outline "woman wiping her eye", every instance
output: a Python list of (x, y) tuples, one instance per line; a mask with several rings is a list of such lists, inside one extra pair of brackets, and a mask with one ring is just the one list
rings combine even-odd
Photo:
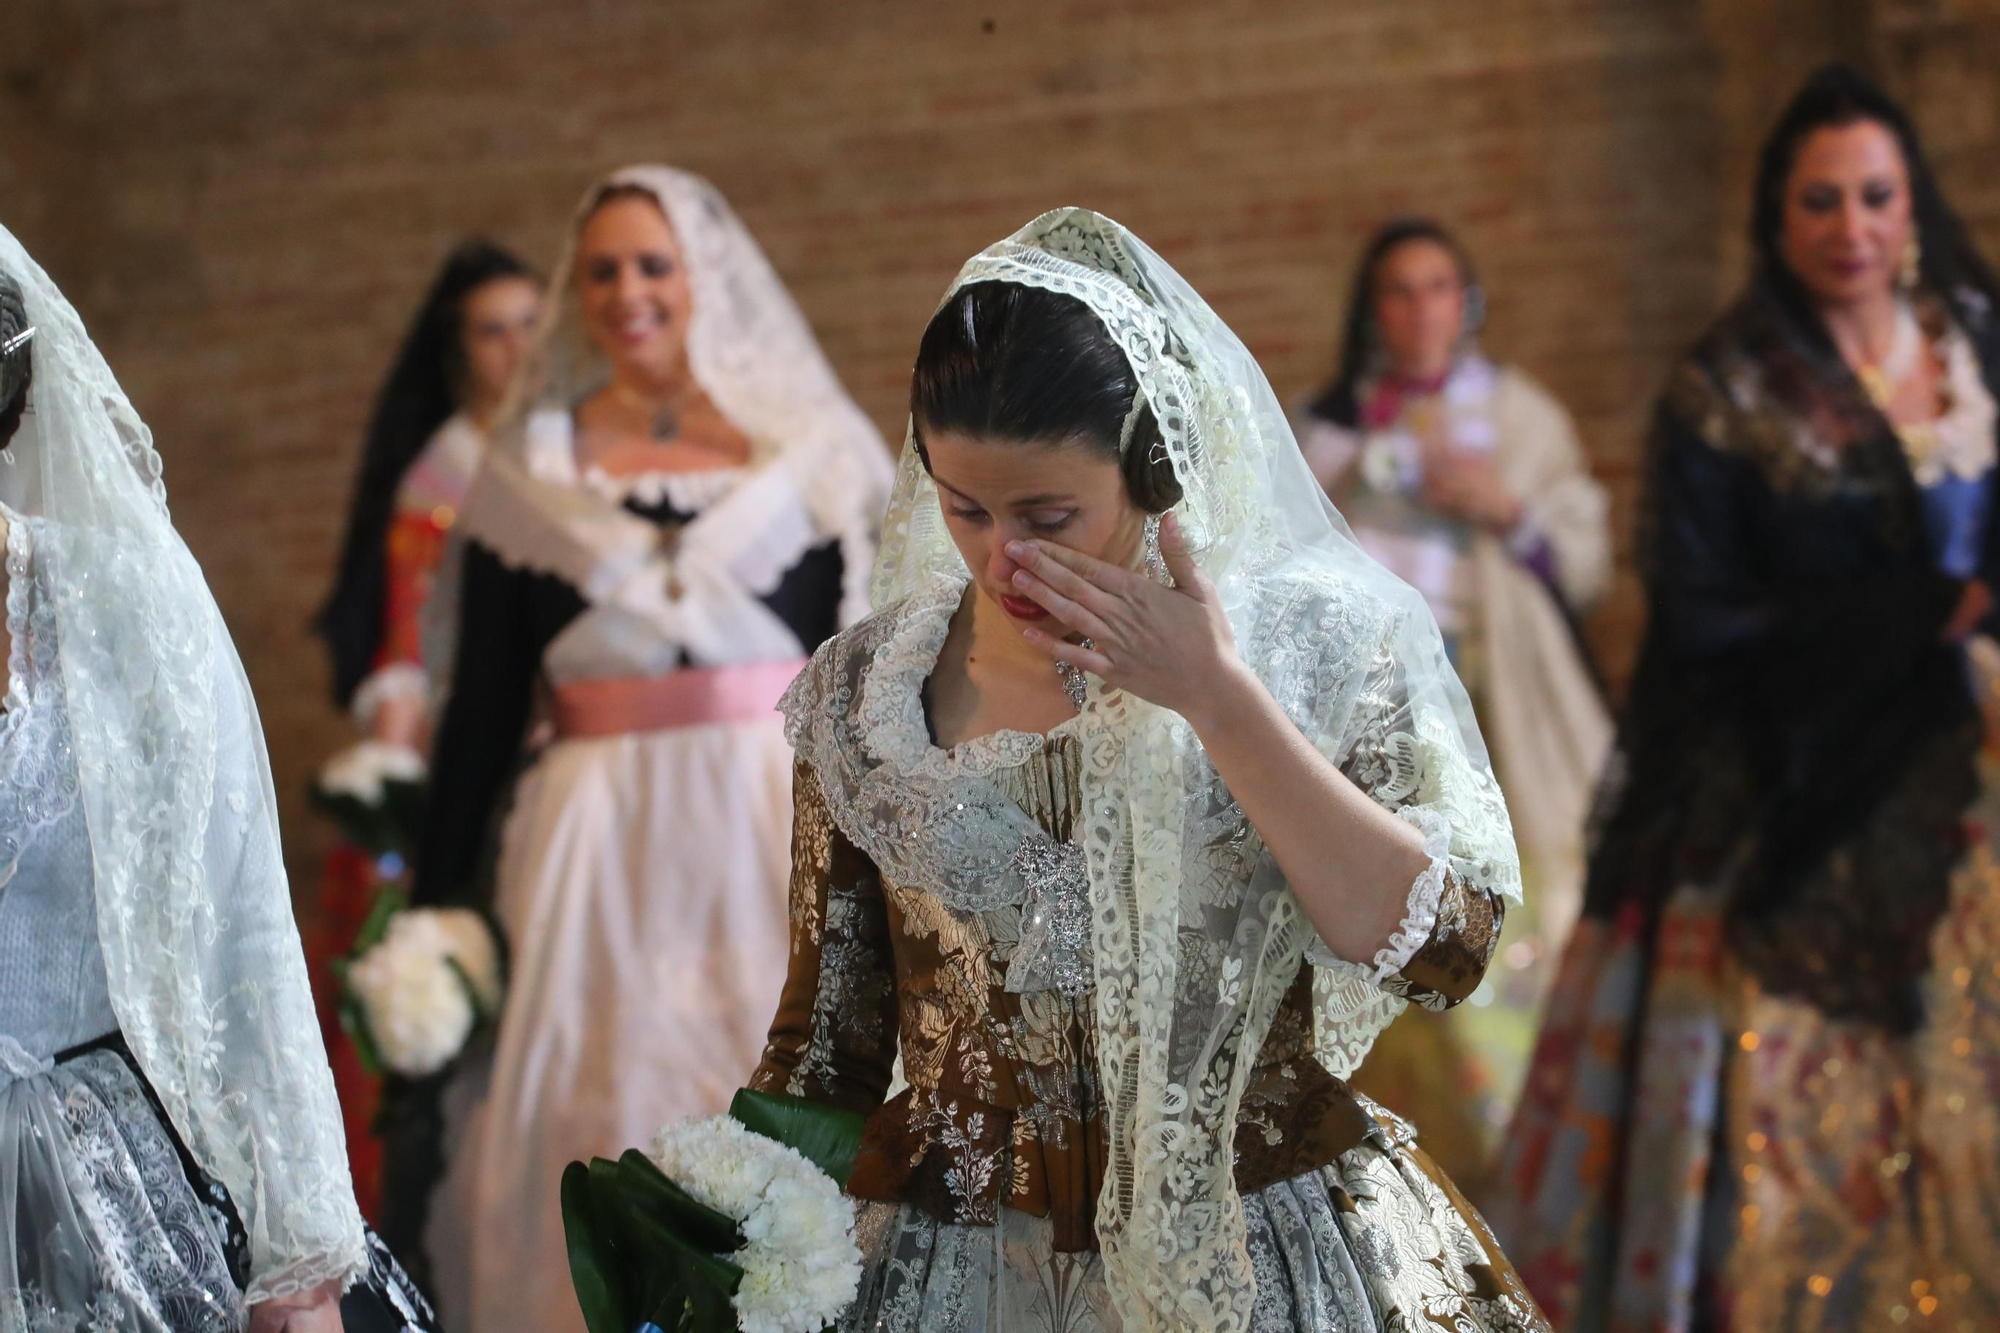
[[(1049, 214), (969, 261), (921, 339), (912, 386), (910, 424), (873, 589), (879, 612), (825, 644), (785, 701), (796, 750), (791, 969), (755, 1088), (863, 1111), (868, 1125), (847, 1189), (858, 1201), (863, 1278), (840, 1329), (1056, 1331), (1226, 1329), (1546, 1328), (1476, 1215), (1424, 1156), (1410, 1127), (1343, 1081), (1403, 1005), (1449, 1006), (1477, 985), (1518, 877), (1506, 811), (1428, 610), (1354, 545), (1309, 473), (1281, 409), (1245, 348), (1170, 267), (1116, 222), (1076, 208)], [(909, 1086), (888, 1095), (897, 1056)]]

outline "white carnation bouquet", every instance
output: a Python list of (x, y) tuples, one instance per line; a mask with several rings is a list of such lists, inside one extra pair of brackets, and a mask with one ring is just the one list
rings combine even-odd
[(354, 954), (341, 966), (344, 980), (343, 1020), (368, 1067), (418, 1079), (440, 1071), (460, 1054), (475, 1030), (496, 1016), (502, 997), (500, 952), (490, 927), (478, 913), (462, 908), (407, 908), (395, 887), (385, 889), (358, 938)]
[(427, 771), (422, 755), (408, 746), (366, 739), (334, 755), (324, 764), (310, 789), (314, 803), (334, 820), (347, 840), (379, 858), (391, 855), (406, 856), (412, 851), (425, 800)]
[(862, 1271), (852, 1205), (841, 1190), (859, 1145), (862, 1118), (851, 1112), (799, 1099), (747, 1091), (739, 1092), (729, 1115), (678, 1121), (661, 1128), (648, 1154), (631, 1149), (619, 1161), (573, 1162), (564, 1175), (562, 1201), (573, 1277), (589, 1333), (626, 1333), (635, 1328), (753, 1333), (820, 1333), (852, 1304)]

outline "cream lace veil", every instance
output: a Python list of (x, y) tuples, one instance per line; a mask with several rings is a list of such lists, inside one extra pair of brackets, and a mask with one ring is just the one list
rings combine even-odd
[(0, 228), (0, 267), (20, 284), (34, 338), (29, 411), (0, 461), (0, 495), (15, 512), (38, 518), (36, 557), (49, 561), (59, 657), (93, 862), (98, 926), (111, 997), (122, 1034), (198, 1165), (226, 1188), (249, 1234), (252, 1303), (360, 1273), (368, 1260), (349, 1174), (343, 1131), (291, 909), (269, 768), (254, 701), (225, 624), (196, 563), (172, 526), (153, 442), (69, 303), (9, 231)]
[[(1092, 681), (1079, 721), (1085, 779), (1081, 833), (1089, 863), (1099, 1055), (1111, 1153), (1097, 1227), (1112, 1287), (1128, 1329), (1247, 1329), (1255, 1289), (1231, 1164), (1236, 1115), (1251, 1065), (1303, 956), (1322, 962), (1315, 977), (1319, 1056), (1339, 1075), (1349, 1074), (1404, 1003), (1378, 987), (1376, 970), (1332, 959), (1180, 717)], [(1216, 581), (1244, 656), (1309, 738), (1382, 802), (1423, 827), (1451, 870), (1474, 886), (1519, 897), (1519, 870), (1507, 815), (1465, 696), (1422, 599), (1366, 557), (1309, 473), (1281, 405), (1247, 349), (1169, 265), (1118, 223), (1082, 209), (1049, 213), (967, 262), (950, 289), (995, 280), (1047, 289), (1085, 302), (1121, 346), (1161, 427), (1162, 448), (1186, 491), (1178, 511), (1204, 571)], [(875, 573), (874, 602), (886, 609), (940, 579), (966, 579), (924, 467), (906, 438)]]
[(543, 321), (510, 395), (511, 405), (467, 506), (466, 530), (502, 553), (569, 579), (594, 598), (619, 597), (636, 609), (672, 618), (657, 602), (657, 533), (652, 525), (570, 485), (554, 484), (537, 464), (538, 426), (551, 412), (564, 414), (607, 382), (610, 370), (582, 328), (574, 282), (577, 229), (607, 190), (634, 186), (658, 199), (683, 251), (691, 294), (687, 349), (691, 373), (715, 405), (752, 443), (752, 467), (777, 466), (794, 478), (819, 539), (838, 538), (844, 559), (843, 625), (865, 616), (875, 534), (892, 475), (892, 461), (879, 432), (847, 394), (777, 272), (718, 190), (698, 176), (667, 166), (632, 166), (613, 172), (585, 192), (553, 273)]

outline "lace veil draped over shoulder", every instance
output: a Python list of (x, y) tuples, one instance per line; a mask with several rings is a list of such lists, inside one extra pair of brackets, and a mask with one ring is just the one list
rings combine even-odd
[[(1182, 718), (1091, 680), (1078, 722), (1084, 780), (1080, 836), (1088, 860), (1098, 1048), (1110, 1157), (1096, 1223), (1109, 1281), (1128, 1329), (1247, 1329), (1255, 1290), (1230, 1152), (1242, 1091), (1280, 1000), (1304, 957), (1314, 963), (1319, 1055), (1337, 1075), (1349, 1074), (1404, 1002), (1377, 986), (1375, 971), (1329, 954)], [(1199, 562), (1218, 587), (1243, 655), (1316, 747), (1425, 832), (1469, 884), (1518, 898), (1520, 879), (1510, 824), (1465, 696), (1422, 599), (1366, 557), (1311, 476), (1279, 402), (1247, 349), (1173, 269), (1121, 225), (1082, 209), (1053, 211), (969, 261), (945, 297), (972, 283), (1008, 281), (1079, 299), (1101, 319), (1131, 363), (1185, 496), (1177, 511)], [(796, 744), (818, 775), (844, 831), (881, 864), (965, 911), (990, 908), (993, 885), (947, 872), (994, 830), (969, 824), (968, 806), (868, 753), (849, 714), (868, 709), (865, 653), (843, 653), (823, 651), (788, 702)], [(968, 576), (945, 530), (935, 488), (906, 436), (873, 583), (873, 600), (893, 621), (896, 605)]]
[(364, 1272), (369, 1259), (349, 1176), (342, 1125), (309, 990), (281, 855), (274, 794), (256, 708), (225, 624), (199, 569), (168, 518), (160, 455), (69, 302), (11, 234), (0, 228), (0, 268), (22, 287), (28, 323), (37, 329), (29, 409), (0, 462), (0, 501), (37, 520), (36, 559), (49, 561), (55, 631), (93, 868), (99, 935), (119, 1030), (198, 1166), (225, 1187), (248, 1232), (251, 1304)]

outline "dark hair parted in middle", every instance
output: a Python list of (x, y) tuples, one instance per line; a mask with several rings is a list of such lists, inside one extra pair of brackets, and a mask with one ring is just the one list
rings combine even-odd
[(1812, 302), (1786, 264), (1781, 251), (1786, 190), (1803, 142), (1816, 131), (1870, 121), (1888, 131), (1897, 143), (1908, 177), (1912, 218), (1919, 246), (1921, 284), (1950, 304), (1955, 317), (1978, 329), (2000, 301), (2000, 285), (1956, 212), (1947, 203), (1912, 123), (1899, 104), (1864, 74), (1843, 64), (1828, 64), (1813, 72), (1783, 112), (1760, 150), (1750, 233), (1761, 272), (1805, 334), (1831, 352), (1832, 342), (1822, 323), (1811, 315)]
[[(1390, 254), (1409, 242), (1427, 242), (1445, 249), (1455, 260), (1462, 285), (1473, 294), (1482, 289), (1469, 251), (1448, 228), (1427, 217), (1404, 217), (1389, 222), (1376, 231), (1362, 251), (1351, 280), (1339, 363), (1332, 383), (1313, 401), (1309, 410), (1313, 415), (1350, 429), (1360, 420), (1359, 390), (1363, 379), (1379, 368), (1370, 364), (1377, 352), (1375, 308), (1380, 271)], [(1468, 333), (1478, 321), (1479, 309), (1467, 308)]]
[(1131, 365), (1100, 319), (1077, 298), (1012, 283), (984, 282), (967, 285), (947, 299), (923, 334), (912, 379), (911, 406), (915, 447), (928, 470), (925, 432), (944, 432), (985, 440), (1075, 446), (1120, 463), (1129, 498), (1146, 513), (1162, 513), (1182, 499), (1182, 487), (1161, 450), (1161, 436), (1150, 405), (1142, 405), (1132, 426), (1128, 445), (1121, 449), (1121, 438), (1139, 386)]
[(386, 537), (401, 479), (435, 432), (459, 407), (466, 367), (462, 329), (465, 304), (471, 294), (489, 281), (506, 278), (539, 279), (523, 261), (491, 242), (476, 239), (462, 243), (447, 257), (407, 334), (375, 403), (353, 496), (336, 584), (315, 625), (331, 649), (335, 701), (345, 709), (373, 667), (381, 639), (386, 559)]

